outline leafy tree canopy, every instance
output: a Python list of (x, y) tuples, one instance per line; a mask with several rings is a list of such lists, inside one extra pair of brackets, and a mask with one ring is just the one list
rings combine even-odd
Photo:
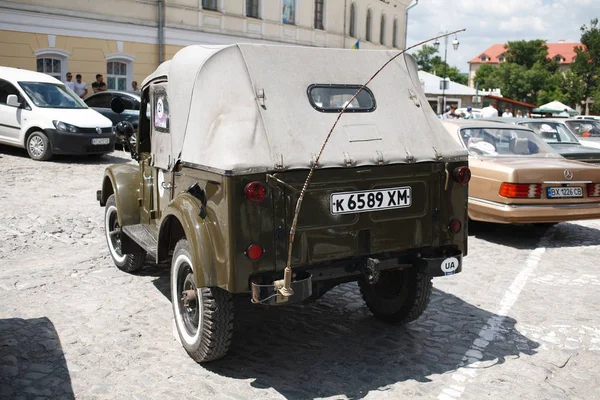
[(438, 51), (433, 46), (425, 45), (413, 55), (417, 63), (422, 70), (436, 75), (441, 77), (445, 74), (451, 81), (466, 85), (468, 82), (468, 77), (460, 72), (457, 67), (451, 66), (444, 62), (442, 58), (438, 55)]

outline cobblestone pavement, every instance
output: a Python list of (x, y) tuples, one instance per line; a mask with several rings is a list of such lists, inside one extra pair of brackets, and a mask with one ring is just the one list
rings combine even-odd
[(113, 267), (103, 238), (103, 210), (94, 199), (105, 165), (129, 160), (121, 151), (100, 159), (66, 157), (43, 163), (28, 160), (24, 151), (0, 146), (1, 205), (0, 224), (0, 398), (117, 399), (359, 399), (400, 399), (404, 398), (445, 399), (588, 399), (600, 397), (600, 365), (600, 278), (597, 266), (600, 247), (600, 221), (559, 224), (551, 228), (472, 226), (469, 251), (462, 274), (435, 279), (431, 304), (421, 319), (404, 327), (388, 326), (374, 319), (363, 304), (355, 284), (341, 285), (313, 304), (276, 308), (253, 306), (245, 299), (236, 299), (237, 320), (231, 352), (225, 359), (203, 366), (194, 363), (174, 338), (167, 269), (151, 266), (132, 276)]

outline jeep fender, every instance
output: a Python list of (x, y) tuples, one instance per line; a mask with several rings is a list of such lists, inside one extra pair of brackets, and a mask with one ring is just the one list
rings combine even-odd
[(140, 187), (139, 167), (137, 165), (125, 164), (118, 164), (106, 168), (103, 181), (101, 200), (101, 205), (104, 206), (109, 196), (114, 193), (118, 211), (118, 218), (120, 226), (126, 226), (140, 223), (140, 206), (138, 202)]
[(170, 236), (170, 229), (173, 223), (179, 223), (189, 244), (193, 263), (195, 270), (196, 287), (220, 287), (227, 290), (229, 286), (226, 276), (218, 276), (217, 271), (211, 235), (207, 225), (211, 221), (207, 218), (203, 220), (200, 216), (201, 202), (189, 194), (183, 194), (176, 197), (163, 212), (157, 243), (158, 255), (157, 259), (164, 259), (167, 251), (176, 244)]

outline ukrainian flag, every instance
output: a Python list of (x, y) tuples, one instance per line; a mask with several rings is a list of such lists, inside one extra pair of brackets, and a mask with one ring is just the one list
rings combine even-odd
[(352, 49), (359, 49), (359, 45), (360, 39), (352, 46)]

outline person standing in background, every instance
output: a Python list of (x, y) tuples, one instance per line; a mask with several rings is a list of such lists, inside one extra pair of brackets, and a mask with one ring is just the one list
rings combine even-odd
[(67, 72), (66, 77), (66, 81), (64, 81), (65, 86), (66, 86), (73, 91), (74, 91), (74, 88), (75, 82), (72, 81), (72, 74), (69, 72)]
[(474, 119), (475, 117), (472, 111), (472, 106), (468, 106), (467, 108), (467, 112), (464, 118), (465, 119)]
[(103, 75), (101, 74), (97, 74), (96, 77), (96, 81), (92, 83), (92, 89), (94, 93), (105, 91), (107, 90), (106, 82), (105, 84), (103, 81)]
[(132, 91), (135, 92), (140, 92), (140, 88), (139, 90), (137, 81), (132, 81)]
[(511, 110), (507, 107), (506, 106), (504, 113), (503, 112), (502, 117), (505, 117), (512, 118), (513, 116), (512, 112), (509, 111)]
[(88, 91), (86, 83), (82, 81), (82, 75), (77, 73), (76, 78), (76, 82), (74, 82), (74, 84), (73, 91), (81, 98), (85, 98), (86, 94), (87, 95)]
[(483, 108), (481, 113), (481, 117), (484, 118), (498, 117), (498, 111), (495, 107), (493, 103), (490, 103), (488, 106)]

